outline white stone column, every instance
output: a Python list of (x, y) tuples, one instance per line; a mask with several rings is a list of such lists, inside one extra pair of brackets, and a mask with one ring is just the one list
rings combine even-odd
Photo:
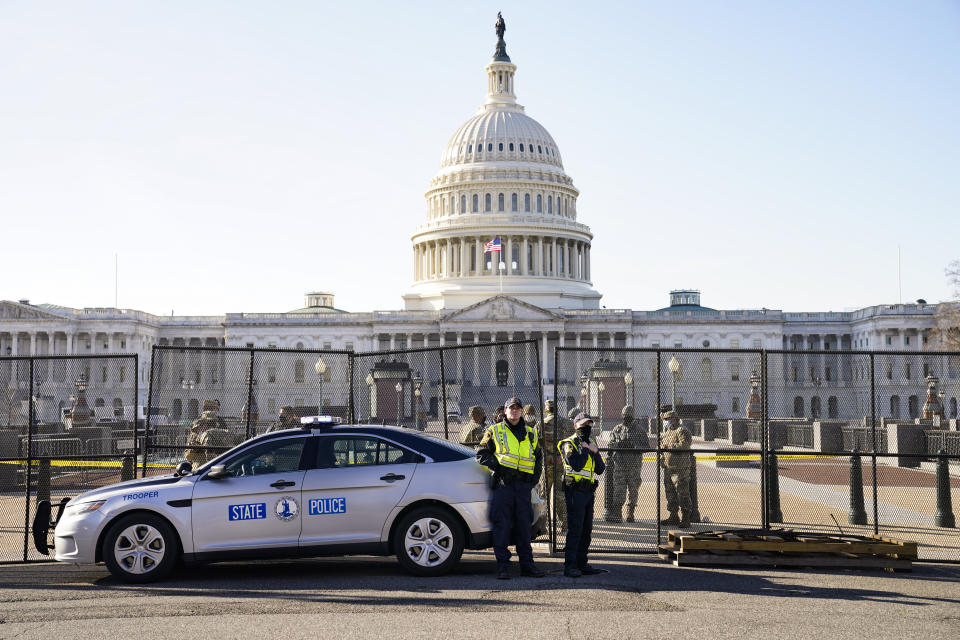
[(450, 278), (453, 274), (453, 264), (452, 243), (452, 239), (448, 238), (446, 244), (446, 255), (444, 275), (445, 278)]
[(66, 348), (65, 354), (69, 355), (73, 353), (73, 344), (74, 334), (65, 332), (65, 350)]
[(29, 355), (34, 356), (32, 355), (37, 355), (36, 350), (37, 339), (37, 334), (33, 332), (29, 333), (30, 343), (30, 348)]
[(480, 238), (478, 236), (475, 240), (475, 264), (474, 275), (479, 276), (483, 274), (483, 257), (482, 250), (483, 246)]
[(461, 237), (460, 240), (460, 270), (459, 268), (461, 278), (466, 277), (467, 273), (467, 267), (469, 263), (467, 256), (467, 243), (465, 238)]
[(585, 248), (584, 266), (585, 272), (585, 280), (590, 282), (591, 278), (590, 250), (589, 244)]
[(594, 331), (592, 335), (593, 335), (593, 348), (596, 349), (598, 348), (598, 338), (599, 332)]
[[(532, 343), (528, 342), (524, 345), (524, 351), (523, 364), (524, 368), (523, 385), (528, 386), (532, 384), (531, 375), (531, 365), (530, 365), (532, 349)], [(527, 341), (530, 337), (527, 332), (523, 332), (523, 339)]]
[(513, 240), (512, 236), (507, 235), (506, 250), (506, 259), (503, 261), (505, 262), (506, 274), (508, 276), (513, 274), (512, 263), (512, 254)]
[(549, 379), (549, 372), (548, 365), (549, 361), (548, 354), (548, 332), (543, 330), (542, 335), (541, 364), (541, 377), (545, 379)]
[(19, 330), (15, 330), (11, 332), (12, 339), (11, 344), (11, 355), (15, 356), (19, 355)]
[(519, 260), (520, 274), (524, 276), (528, 275), (528, 239), (525, 235), (520, 238), (522, 243), (519, 253)]
[(393, 351), (394, 350), (396, 349), (396, 338), (395, 334), (391, 333), (390, 336), (389, 350)]
[[(462, 383), (464, 379), (463, 372), (463, 348), (458, 348), (456, 351), (457, 357), (456, 359), (457, 367), (455, 380)], [(456, 332), (456, 344), (460, 347), (462, 344), (462, 332)]]
[(543, 237), (538, 235), (537, 242), (537, 252), (534, 263), (535, 271), (535, 275), (540, 276), (545, 275), (544, 254)]

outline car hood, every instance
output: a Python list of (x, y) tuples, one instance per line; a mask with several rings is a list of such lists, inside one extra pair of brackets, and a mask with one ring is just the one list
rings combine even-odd
[(190, 476), (181, 477), (176, 475), (170, 474), (151, 478), (137, 479), (126, 481), (97, 488), (82, 494), (71, 499), (70, 504), (73, 504), (108, 498), (119, 492), (126, 492), (135, 489), (139, 489), (151, 487), (158, 487), (166, 485), (172, 485), (182, 481), (186, 481)]

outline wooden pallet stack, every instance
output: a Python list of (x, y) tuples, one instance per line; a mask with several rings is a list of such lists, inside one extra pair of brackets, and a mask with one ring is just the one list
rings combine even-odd
[(875, 568), (899, 571), (912, 571), (912, 563), (917, 557), (917, 543), (880, 536), (838, 535), (799, 532), (782, 529), (767, 530), (759, 529), (703, 532), (669, 531), (667, 544), (658, 546), (659, 556), (677, 566), (698, 565), (742, 565), (792, 567)]

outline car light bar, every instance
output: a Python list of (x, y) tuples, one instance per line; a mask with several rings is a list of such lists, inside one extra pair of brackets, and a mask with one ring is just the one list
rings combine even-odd
[(334, 425), (341, 424), (341, 418), (327, 415), (319, 415), (317, 416), (307, 416), (301, 417), (300, 421), (302, 425)]

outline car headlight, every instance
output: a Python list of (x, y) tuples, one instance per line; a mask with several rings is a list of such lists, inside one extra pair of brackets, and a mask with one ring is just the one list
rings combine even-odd
[(106, 500), (102, 500), (98, 501), (86, 502), (68, 506), (65, 510), (64, 515), (70, 517), (78, 516), (98, 510), (105, 504)]

